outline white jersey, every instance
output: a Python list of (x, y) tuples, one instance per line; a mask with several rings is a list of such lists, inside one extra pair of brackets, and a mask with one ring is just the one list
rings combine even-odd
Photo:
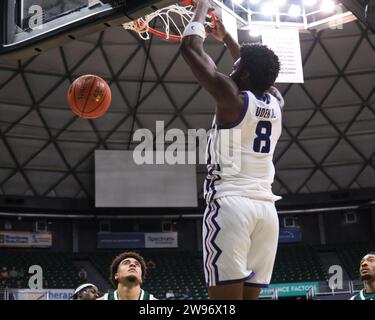
[[(141, 288), (140, 296), (138, 300), (159, 300), (153, 296), (155, 295), (153, 295), (142, 289)], [(103, 297), (96, 299), (99, 300), (118, 300), (117, 290), (115, 291), (110, 293), (106, 293)]]
[(228, 196), (243, 196), (258, 200), (276, 201), (282, 198), (273, 194), (271, 187), (274, 179), (275, 171), (273, 163), (273, 156), (275, 148), (282, 131), (282, 112), (278, 100), (270, 94), (266, 94), (266, 102), (249, 91), (244, 91), (245, 102), (239, 118), (236, 122), (228, 126), (220, 126), (216, 124), (215, 119), (208, 141), (206, 157), (208, 172), (204, 188), (205, 198), (208, 203), (213, 199)]

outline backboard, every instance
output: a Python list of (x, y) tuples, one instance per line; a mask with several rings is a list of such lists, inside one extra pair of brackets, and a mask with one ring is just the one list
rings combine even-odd
[(144, 14), (153, 10), (149, 7), (156, 4), (167, 5), (175, 1), (165, 0), (2, 0), (0, 3), (0, 11), (2, 16), (0, 18), (0, 54), (11, 54), (17, 58), (22, 58), (43, 51), (47, 48), (57, 46), (65, 41), (74, 39), (82, 34), (86, 34), (98, 31), (110, 26), (118, 25), (126, 19), (126, 16), (131, 16), (131, 19)]

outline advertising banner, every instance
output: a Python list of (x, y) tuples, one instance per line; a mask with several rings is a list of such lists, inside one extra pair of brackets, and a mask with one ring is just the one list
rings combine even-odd
[(145, 247), (148, 248), (177, 248), (178, 246), (178, 236), (177, 232), (165, 232), (161, 233), (145, 233)]
[(269, 297), (273, 295), (275, 290), (277, 290), (277, 293), (278, 297), (304, 296), (311, 288), (314, 288), (315, 293), (319, 293), (319, 283), (317, 282), (301, 282), (297, 283), (288, 283), (270, 284), (269, 288), (265, 288), (261, 290), (260, 297)]
[(131, 232), (126, 233), (116, 232), (99, 232), (97, 235), (97, 248), (108, 248), (112, 249), (117, 248), (121, 249), (130, 248), (145, 248), (145, 233)]
[(290, 227), (281, 227), (279, 231), (279, 243), (293, 243), (300, 242), (302, 238), (302, 236), (300, 228)]
[(52, 234), (48, 232), (35, 233), (35, 232), (6, 231), (5, 231), (0, 231), (0, 247), (9, 247), (14, 248), (18, 247), (27, 248), (47, 248), (52, 246)]
[(268, 29), (264, 28), (262, 31), (262, 43), (271, 48), (279, 57), (281, 64), (281, 69), (276, 82), (281, 83), (303, 83), (304, 81), (302, 60), (300, 44), (299, 33), (298, 29)]
[(101, 232), (97, 234), (97, 248), (123, 249), (128, 248), (134, 249), (141, 248), (178, 248), (178, 236), (177, 232), (148, 233), (128, 232), (129, 233), (113, 232)]
[(73, 295), (74, 289), (14, 289), (9, 292), (9, 298), (12, 300), (70, 300), (71, 296)]

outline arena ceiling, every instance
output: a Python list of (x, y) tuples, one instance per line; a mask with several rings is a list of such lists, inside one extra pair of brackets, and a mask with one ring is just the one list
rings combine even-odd
[[(156, 39), (144, 42), (135, 35), (120, 28), (111, 28), (101, 33), (93, 34), (25, 60), (19, 61), (0, 58), (0, 195), (7, 195), (70, 198), (94, 198), (94, 149), (131, 150), (135, 146), (130, 140), (135, 129), (148, 128), (154, 132), (156, 119), (165, 121), (166, 129), (179, 128), (185, 131), (190, 128), (210, 128), (215, 103), (197, 83), (179, 53), (177, 44)], [(341, 29), (301, 34), (301, 45), (304, 68), (305, 84), (278, 85), (285, 96), (286, 103), (283, 124), (283, 132), (275, 154), (277, 172), (273, 188), (276, 194), (298, 194), (375, 187), (375, 35), (358, 22), (352, 22)], [(113, 99), (110, 110), (101, 118), (94, 120), (79, 119), (71, 112), (66, 100), (66, 94), (71, 81), (82, 74), (96, 74), (107, 80), (112, 89)], [(205, 47), (222, 72), (229, 73), (233, 63), (226, 47), (209, 39)], [(205, 166), (197, 166), (199, 198), (205, 174)]]

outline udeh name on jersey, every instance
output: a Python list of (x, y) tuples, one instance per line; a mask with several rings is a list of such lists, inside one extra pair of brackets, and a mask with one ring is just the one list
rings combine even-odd
[(217, 125), (215, 118), (209, 135), (206, 158), (208, 173), (205, 183), (204, 189), (206, 202), (210, 202), (213, 199), (225, 196), (244, 196), (257, 200), (276, 201), (282, 198), (272, 193), (272, 185), (275, 173), (273, 162), (273, 156), (276, 145), (282, 131), (282, 111), (278, 100), (272, 95), (267, 92), (264, 99), (257, 97), (250, 91), (242, 92), (245, 99), (242, 111), (237, 121), (227, 126)]

